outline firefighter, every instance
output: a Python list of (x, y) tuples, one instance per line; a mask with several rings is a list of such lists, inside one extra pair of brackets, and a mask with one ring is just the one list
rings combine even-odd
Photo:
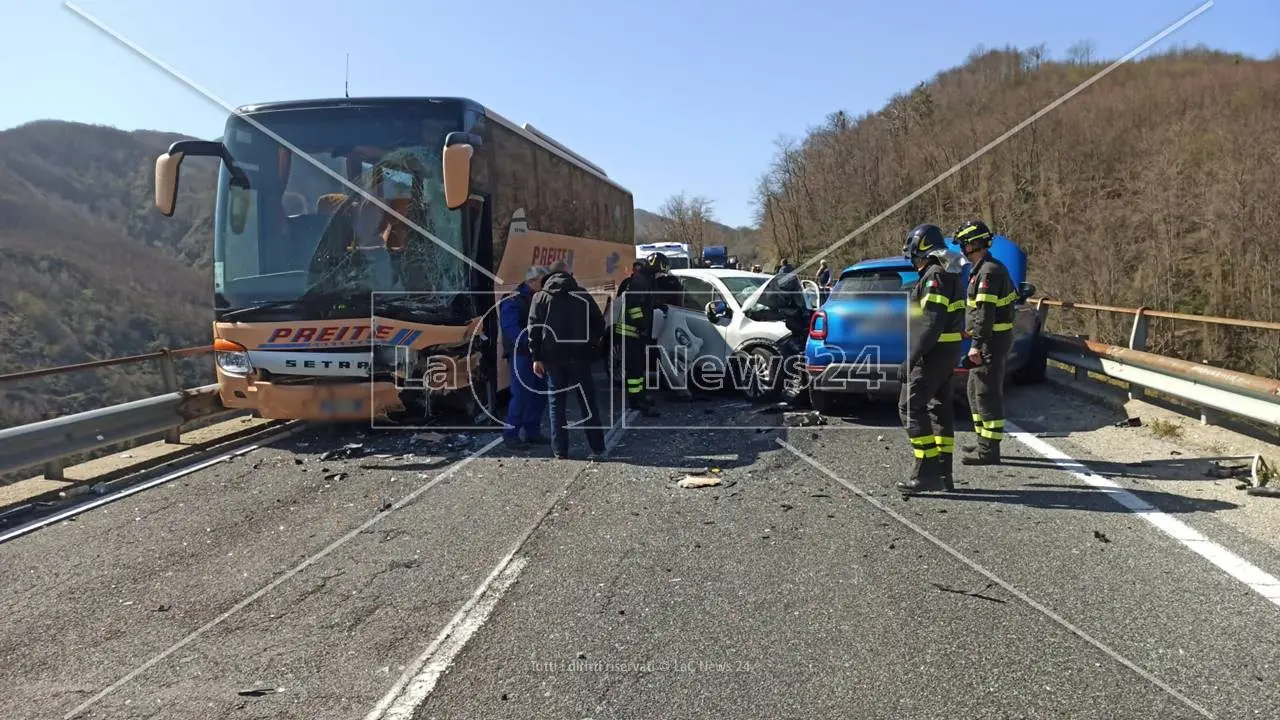
[(641, 271), (644, 265), (644, 260), (635, 260), (632, 265), (631, 272), (619, 285), (617, 293), (620, 296), (624, 294), (630, 285), (632, 278)]
[(910, 351), (899, 401), (900, 414), (913, 451), (914, 465), (909, 478), (896, 485), (904, 494), (942, 489), (953, 490), (951, 462), (954, 452), (953, 376), (960, 360), (964, 312), (960, 256), (948, 249), (942, 231), (936, 225), (922, 224), (908, 234), (903, 252), (921, 275), (911, 293)]
[(619, 350), (623, 353), (625, 380), (625, 392), (624, 407), (639, 410), (644, 416), (655, 417), (657, 413), (647, 392), (647, 356), (651, 339), (656, 290), (655, 275), (669, 270), (669, 262), (663, 253), (653, 253), (647, 257), (642, 266), (628, 279), (624, 291), (620, 294), (621, 315), (614, 325), (614, 332), (620, 337)]
[(962, 223), (953, 236), (972, 265), (966, 296), (966, 330), (972, 342), (966, 362), (971, 368), (968, 373), (967, 394), (977, 439), (977, 445), (964, 447), (966, 454), (961, 463), (968, 465), (987, 465), (1000, 463), (1000, 443), (1003, 436), (1004, 416), (1003, 389), (1007, 359), (1012, 346), (1013, 323), (1017, 290), (1006, 267), (989, 253), (993, 237), (989, 228), (980, 219)]

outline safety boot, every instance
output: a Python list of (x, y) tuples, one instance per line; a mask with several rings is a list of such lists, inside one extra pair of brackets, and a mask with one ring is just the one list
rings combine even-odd
[(911, 473), (906, 480), (896, 483), (896, 487), (904, 494), (912, 494), (918, 492), (931, 492), (944, 489), (937, 457), (915, 459)]
[(996, 465), (1001, 463), (1000, 446), (998, 442), (989, 442), (987, 443), (981, 443), (975, 446), (964, 446), (967, 453), (960, 461), (965, 465)]
[(939, 479), (945, 491), (950, 492), (955, 490), (953, 478), (953, 473), (952, 454), (948, 453), (943, 453), (938, 459), (938, 471)]

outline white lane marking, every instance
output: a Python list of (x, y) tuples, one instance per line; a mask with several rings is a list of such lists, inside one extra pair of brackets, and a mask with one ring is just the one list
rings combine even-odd
[(1106, 495), (1148, 522), (1167, 535), (1201, 556), (1272, 603), (1280, 606), (1280, 580), (1209, 539), (1183, 522), (1163, 512), (1113, 481), (1089, 471), (1086, 466), (1050, 444), (1006, 421), (1007, 434), (1041, 455), (1052, 460), (1062, 469), (1091, 486), (1105, 490)]
[(905, 517), (886, 506), (850, 482), (841, 477), (807, 454), (780, 438), (774, 441), (824, 474), (842, 485), (870, 504), (985, 577), (1104, 653), (1206, 718), (1215, 719), (1211, 713), (1149, 672), (1030, 597), (993, 573), (932, 535)]
[(306, 568), (322, 559), (347, 542), (417, 498), (443, 480), (460, 470), (471, 462), (499, 445), (503, 439), (498, 438), (438, 474), (430, 480), (398, 501), (385, 511), (379, 512), (320, 551), (277, 578), (186, 636), (170, 647), (136, 668), (65, 715), (63, 720), (69, 720), (132, 680), (147, 670), (259, 599)]
[[(527, 563), (527, 559), (516, 556), (531, 536), (565, 495), (572, 484), (582, 473), (575, 473), (561, 488), (552, 501), (526, 530), (420, 656), (412, 663), (378, 704), (365, 716), (365, 720), (409, 720), (435, 687), (438, 681), (473, 635), (483, 626), (505, 592), (512, 586)], [(606, 455), (615, 447), (639, 413), (633, 410), (627, 412), (606, 434)]]
[(366, 716), (366, 720), (409, 720), (468, 641), (484, 624), (502, 596), (514, 583), (527, 563), (527, 558), (514, 558), (518, 546), (502, 559), (486, 579), (400, 679), (390, 692)]
[(122, 490), (67, 509), (0, 534), (0, 544), (41, 528), (78, 515), (101, 506), (166, 483), (212, 466), (249, 453), (273, 442), (283, 439), (300, 431), (303, 426), (299, 425), (258, 440), (252, 444), (168, 473), (159, 477), (128, 487)]

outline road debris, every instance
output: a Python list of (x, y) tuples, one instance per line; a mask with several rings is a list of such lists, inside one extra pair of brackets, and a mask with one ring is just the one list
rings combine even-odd
[(1142, 425), (1142, 420), (1138, 417), (1129, 417), (1124, 420), (1115, 423), (1113, 427), (1138, 427)]
[(784, 421), (787, 426), (796, 427), (802, 427), (826, 425), (829, 424), (827, 418), (817, 411), (810, 411), (806, 412), (784, 413)]
[(338, 449), (327, 451), (320, 455), (319, 459), (323, 461), (334, 459), (349, 459), (363, 454), (364, 443), (349, 443)]
[(731, 486), (733, 482), (725, 482), (720, 467), (708, 467), (699, 469), (681, 471), (678, 475), (684, 476), (675, 483), (675, 487), (686, 489), (719, 486)]
[(932, 586), (941, 591), (954, 594), (958, 594), (990, 601), (1004, 605), (1007, 601), (1003, 599), (982, 594), (995, 587), (995, 583), (989, 583), (980, 590), (974, 591), (969, 591), (947, 587), (937, 582), (929, 582)]
[(1221, 461), (1214, 461), (1205, 471), (1205, 476), (1223, 479), (1227, 479), (1237, 477), (1244, 477), (1250, 474), (1250, 465), (1241, 463), (1238, 464)]
[(260, 697), (272, 694), (283, 693), (285, 688), (254, 687), (247, 689), (238, 691), (237, 694), (246, 697)]

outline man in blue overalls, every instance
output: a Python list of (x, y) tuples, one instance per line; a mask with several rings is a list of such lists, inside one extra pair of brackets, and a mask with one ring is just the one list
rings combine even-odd
[(511, 395), (503, 433), (505, 444), (519, 448), (529, 443), (547, 444), (550, 440), (541, 434), (541, 425), (546, 406), (546, 380), (533, 372), (532, 359), (529, 347), (527, 324), (532, 296), (541, 280), (549, 272), (545, 267), (535, 266), (528, 271), (524, 282), (519, 285), (514, 293), (503, 299), (499, 307), (499, 318), (504, 349), (504, 357), (508, 360), (511, 373), (510, 389)]

